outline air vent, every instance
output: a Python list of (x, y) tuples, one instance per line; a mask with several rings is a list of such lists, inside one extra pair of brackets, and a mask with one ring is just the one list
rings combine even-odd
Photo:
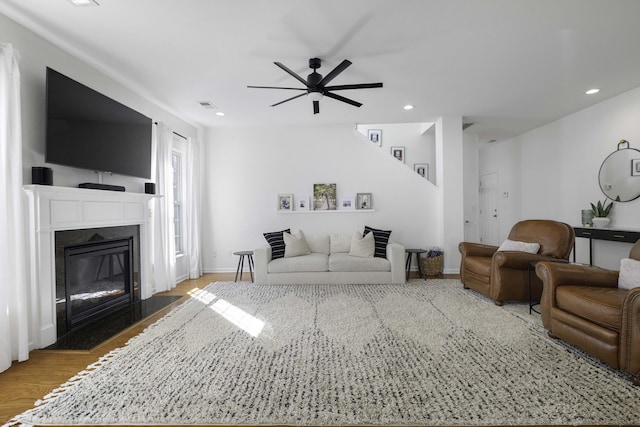
[(203, 108), (212, 109), (217, 109), (217, 108), (212, 102), (208, 101), (200, 101), (198, 102)]

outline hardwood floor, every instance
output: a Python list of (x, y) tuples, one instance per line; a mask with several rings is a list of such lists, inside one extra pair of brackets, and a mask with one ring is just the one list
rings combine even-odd
[[(195, 288), (202, 288), (212, 282), (219, 281), (233, 281), (235, 273), (220, 273), (218, 274), (205, 274), (200, 279), (182, 281), (175, 289), (157, 295), (176, 295), (184, 297), (153, 315), (132, 326), (116, 336), (92, 349), (87, 351), (71, 350), (38, 350), (31, 352), (29, 360), (22, 362), (14, 362), (11, 368), (0, 374), (0, 422), (3, 424), (15, 416), (33, 407), (35, 402), (113, 349), (124, 346), (129, 339), (143, 331), (147, 327), (187, 298), (187, 292)], [(442, 275), (436, 277), (447, 278), (459, 278), (459, 275)], [(417, 277), (417, 273), (413, 272), (411, 277)], [(245, 280), (249, 277), (245, 274)]]

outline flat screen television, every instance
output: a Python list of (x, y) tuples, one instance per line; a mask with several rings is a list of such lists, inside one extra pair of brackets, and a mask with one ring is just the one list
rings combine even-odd
[(152, 120), (140, 113), (66, 76), (48, 67), (46, 73), (46, 129), (45, 162), (103, 172), (107, 172), (149, 179), (151, 172), (152, 134)]

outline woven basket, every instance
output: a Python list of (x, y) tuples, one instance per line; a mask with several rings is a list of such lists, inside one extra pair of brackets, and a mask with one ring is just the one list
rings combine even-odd
[(431, 276), (440, 274), (442, 272), (443, 262), (443, 255), (433, 257), (422, 257), (422, 269), (424, 274)]

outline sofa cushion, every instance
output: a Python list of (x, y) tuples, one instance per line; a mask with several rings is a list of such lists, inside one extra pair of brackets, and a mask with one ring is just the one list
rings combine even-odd
[(636, 287), (640, 287), (640, 261), (628, 258), (626, 258), (621, 260), (621, 264), (619, 274), (618, 287), (624, 289), (629, 290)]
[(623, 289), (603, 287), (579, 286), (559, 286), (556, 291), (556, 305), (560, 309), (610, 329), (620, 331), (621, 327), (621, 321), (622, 305), (627, 292)]
[(351, 247), (349, 253), (350, 256), (361, 257), (373, 257), (375, 250), (375, 243), (373, 233), (369, 233), (368, 235), (363, 237), (360, 232), (356, 231), (352, 237), (351, 243)]
[(351, 239), (351, 235), (345, 234), (330, 234), (330, 254), (339, 253), (347, 253), (350, 251)]
[(376, 229), (365, 225), (365, 227), (363, 235), (367, 235), (369, 232), (373, 232), (375, 243), (375, 249), (374, 256), (379, 257), (386, 258), (386, 249), (390, 235), (392, 231), (390, 230), (382, 230)]
[(312, 253), (320, 253), (326, 255), (330, 255), (330, 241), (329, 234), (309, 234), (305, 235), (309, 248)]
[(270, 261), (267, 267), (269, 273), (321, 272), (329, 271), (328, 256), (323, 254), (311, 253), (312, 254), (286, 258), (281, 258)]
[(332, 253), (329, 257), (329, 270), (333, 272), (365, 272), (382, 271), (384, 272), (391, 271), (391, 262), (385, 258), (373, 257), (368, 258), (351, 256), (347, 253)]
[(276, 259), (284, 257), (285, 249), (283, 234), (285, 232), (290, 232), (290, 229), (282, 230), (282, 231), (262, 233), (272, 249), (272, 259)]
[(303, 255), (307, 255), (311, 253), (304, 234), (301, 229), (294, 233), (283, 232), (283, 236), (285, 245), (285, 251), (284, 258), (299, 256)]

